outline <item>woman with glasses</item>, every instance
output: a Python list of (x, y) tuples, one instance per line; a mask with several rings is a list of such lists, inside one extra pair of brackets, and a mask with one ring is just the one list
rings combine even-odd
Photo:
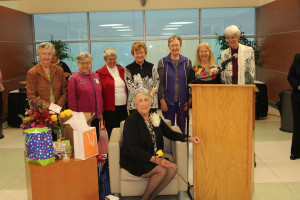
[(97, 73), (91, 71), (92, 57), (89, 53), (85, 52), (80, 52), (76, 58), (76, 61), (79, 67), (79, 71), (74, 74), (69, 80), (68, 85), (68, 104), (70, 109), (77, 112), (87, 112), (96, 115), (92, 121), (91, 126), (96, 127), (97, 140), (99, 137), (99, 123), (102, 119), (103, 106), (102, 89), (102, 84), (100, 79)]
[(188, 110), (187, 103), (189, 100), (191, 104), (191, 98), (187, 98), (188, 87), (188, 83), (194, 79), (195, 75), (192, 69), (192, 62), (188, 58), (181, 55), (180, 52), (182, 45), (182, 41), (181, 37), (175, 35), (168, 38), (168, 43), (170, 54), (163, 58), (159, 60), (158, 67), (158, 71), (160, 82), (158, 93), (159, 98), (161, 105), (161, 109), (163, 114), (165, 118), (171, 120), (173, 126), (175, 122), (175, 115), (177, 115), (176, 121), (182, 132), (185, 134), (186, 121), (187, 111)]

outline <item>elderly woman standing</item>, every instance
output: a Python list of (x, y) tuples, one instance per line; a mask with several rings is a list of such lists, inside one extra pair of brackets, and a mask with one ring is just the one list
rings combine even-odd
[(153, 112), (155, 110), (158, 108), (158, 97), (157, 92), (159, 85), (159, 78), (156, 67), (151, 63), (147, 62), (145, 59), (147, 53), (147, 49), (146, 45), (142, 42), (138, 41), (139, 42), (134, 42), (132, 46), (131, 53), (134, 57), (135, 61), (127, 66), (125, 71), (126, 77), (126, 81), (128, 89), (128, 95), (127, 108), (131, 113), (135, 109), (133, 99), (134, 91), (139, 88), (145, 88), (149, 90), (151, 94), (152, 100), (151, 108)]
[[(194, 79), (195, 74), (192, 69), (192, 62), (188, 58), (181, 55), (180, 52), (182, 45), (182, 41), (181, 37), (175, 35), (168, 38), (168, 45), (170, 50), (170, 54), (159, 61), (158, 66), (158, 70), (160, 81), (159, 92), (158, 92), (161, 105), (161, 109), (163, 114), (165, 118), (171, 120), (173, 126), (175, 122), (175, 116), (177, 113), (177, 117), (176, 121), (181, 130), (184, 134), (186, 133), (185, 129), (186, 125), (187, 107), (187, 101), (190, 99), (187, 97), (188, 89), (188, 83)], [(191, 97), (190, 100), (191, 103)]]
[(74, 74), (69, 80), (68, 85), (68, 104), (70, 109), (77, 112), (87, 112), (95, 115), (95, 117), (92, 121), (91, 126), (96, 127), (97, 140), (99, 137), (99, 123), (102, 118), (103, 107), (102, 90), (102, 86), (101, 81), (97, 73), (91, 71), (92, 57), (89, 53), (85, 52), (80, 52), (76, 58), (76, 61), (79, 67), (79, 71)]
[(38, 45), (37, 49), (37, 53), (40, 60), (38, 64), (30, 69), (27, 73), (27, 79), (26, 83), (27, 97), (34, 104), (37, 100), (39, 105), (44, 106), (48, 106), (52, 103), (57, 104), (62, 107), (64, 106), (67, 100), (67, 82), (65, 78), (64, 73), (62, 68), (56, 65), (51, 63), (52, 57), (55, 51), (55, 50), (52, 44), (48, 42), (45, 42)]
[(196, 52), (196, 58), (195, 63), (193, 67), (193, 69), (195, 72), (195, 78), (198, 79), (194, 81), (194, 83), (199, 84), (217, 84), (221, 83), (220, 80), (219, 72), (221, 68), (218, 65), (216, 61), (211, 47), (207, 42), (204, 42), (199, 44), (197, 49)]
[(125, 71), (123, 67), (117, 64), (117, 53), (115, 49), (111, 48), (108, 48), (104, 50), (103, 56), (106, 63), (102, 68), (96, 71), (96, 72), (100, 77), (102, 83), (103, 91), (103, 95), (105, 98), (103, 99), (104, 103), (104, 108), (103, 117), (105, 121), (105, 125), (108, 133), (109, 139), (111, 134), (112, 129), (116, 127), (120, 127), (120, 122), (126, 119), (128, 115), (126, 106), (127, 98), (127, 90), (125, 82)]
[(239, 57), (231, 62), (229, 62), (225, 69), (221, 74), (221, 79), (222, 83), (229, 84), (253, 84), (255, 75), (255, 61), (254, 52), (253, 48), (240, 44), (239, 41), (241, 34), (240, 30), (236, 25), (231, 25), (224, 30), (224, 34), (230, 47), (222, 52), (221, 57), (221, 63), (222, 63), (231, 57), (236, 53)]
[(171, 182), (175, 175), (178, 169), (177, 165), (162, 158), (157, 158), (155, 155), (158, 150), (163, 150), (163, 136), (176, 141), (189, 141), (196, 144), (200, 142), (198, 137), (188, 137), (185, 135), (174, 131), (160, 118), (158, 114), (154, 113), (151, 115), (157, 115), (157, 117), (150, 117), (149, 113), (152, 99), (150, 92), (145, 89), (141, 88), (134, 94), (133, 101), (136, 109), (127, 119), (124, 126), (123, 137), (123, 141), (121, 150), (120, 163), (121, 167), (125, 169), (135, 176), (140, 176), (146, 178), (150, 178), (141, 200), (151, 200)]

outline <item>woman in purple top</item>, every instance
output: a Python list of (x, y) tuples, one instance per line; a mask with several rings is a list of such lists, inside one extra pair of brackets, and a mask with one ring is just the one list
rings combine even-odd
[(224, 34), (228, 43), (230, 47), (222, 52), (221, 57), (221, 63), (222, 63), (231, 57), (236, 53), (239, 57), (228, 63), (226, 67), (225, 65), (225, 70), (221, 74), (221, 79), (222, 83), (229, 84), (253, 84), (255, 75), (255, 62), (254, 51), (252, 47), (246, 46), (239, 43), (239, 41), (241, 34), (240, 30), (236, 25), (231, 25), (224, 30)]
[(97, 73), (91, 71), (92, 57), (88, 52), (82, 52), (77, 55), (76, 61), (79, 67), (79, 71), (74, 74), (69, 80), (68, 85), (68, 104), (70, 109), (77, 112), (88, 112), (95, 115), (95, 117), (92, 121), (91, 126), (96, 127), (97, 140), (99, 136), (99, 123), (102, 119), (103, 105), (102, 90), (102, 86), (101, 81)]

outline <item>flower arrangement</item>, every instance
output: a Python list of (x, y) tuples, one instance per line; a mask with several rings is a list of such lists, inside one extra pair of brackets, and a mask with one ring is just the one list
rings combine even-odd
[(154, 127), (159, 127), (161, 120), (160, 116), (158, 115), (160, 114), (155, 113), (151, 113), (150, 116), (150, 120)]
[(63, 131), (64, 127), (62, 120), (63, 119), (72, 115), (72, 110), (65, 110), (60, 113), (59, 116), (55, 114), (51, 115), (50, 111), (48, 109), (49, 106), (45, 104), (46, 105), (41, 105), (38, 100), (37, 100), (33, 105), (29, 99), (29, 101), (30, 109), (26, 109), (26, 113), (25, 114), (29, 115), (25, 117), (21, 113), (19, 116), (22, 120), (21, 128), (24, 130), (35, 127), (41, 128), (46, 127), (51, 128), (51, 129), (55, 134), (59, 134)]

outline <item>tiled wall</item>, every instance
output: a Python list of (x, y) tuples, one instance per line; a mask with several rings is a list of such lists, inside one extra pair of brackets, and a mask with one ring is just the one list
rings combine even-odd
[(3, 117), (7, 117), (7, 102), (8, 92), (22, 87), (22, 85), (18, 82), (26, 80), (26, 73), (28, 69), (32, 66), (33, 58), (33, 49), (32, 16), (21, 12), (0, 6), (0, 69), (1, 69), (4, 81), (3, 83), (5, 90), (3, 93)]
[(277, 0), (273, 2), (256, 9), (256, 30), (258, 43), (261, 43), (261, 64), (257, 69), (257, 79), (267, 83), (269, 100), (274, 103), (279, 101), (279, 92), (284, 89), (290, 89), (291, 87), (288, 82), (287, 79), (288, 72), (293, 60), (295, 53), (300, 53), (300, 0)]

